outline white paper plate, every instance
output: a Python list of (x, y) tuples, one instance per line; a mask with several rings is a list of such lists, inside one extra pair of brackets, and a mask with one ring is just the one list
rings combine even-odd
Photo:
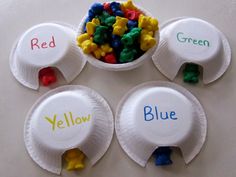
[(62, 156), (64, 152), (70, 149), (77, 148), (81, 150), (86, 155), (93, 165), (105, 154), (111, 142), (114, 128), (112, 111), (106, 101), (97, 93), (91, 89), (81, 86), (71, 86), (62, 86), (47, 93), (36, 102), (28, 113), (24, 129), (24, 138), (26, 149), (31, 157), (40, 167), (53, 173), (60, 174), (62, 166)]
[(203, 109), (199, 102), (192, 94), (182, 87), (172, 83), (166, 82), (158, 81), (156, 82), (149, 82), (139, 85), (128, 92), (119, 103), (116, 114), (116, 132), (120, 145), (129, 157), (141, 166), (145, 166), (152, 153), (159, 147), (167, 146), (170, 147), (178, 147), (181, 149), (185, 162), (188, 163), (198, 154), (206, 139), (207, 125), (206, 117)]
[(224, 74), (228, 67), (230, 63), (231, 59), (231, 51), (230, 46), (226, 38), (223, 33), (219, 31), (216, 27), (209, 23), (203, 20), (197, 18), (189, 17), (180, 17), (168, 21), (161, 26), (160, 36), (160, 43), (158, 48), (153, 57), (153, 61), (155, 65), (165, 76), (171, 80), (175, 78), (179, 70), (183, 64), (188, 63), (194, 63), (199, 65), (203, 67), (203, 82), (206, 84), (210, 83), (216, 80)]
[(16, 79), (22, 84), (27, 87), (35, 90), (39, 88), (39, 81), (38, 76), (41, 69), (48, 67), (54, 67), (58, 69), (62, 74), (65, 79), (68, 83), (72, 81), (82, 70), (86, 64), (86, 60), (84, 60), (81, 53), (76, 44), (76, 33), (75, 29), (71, 26), (66, 24), (52, 23), (43, 23), (32, 27), (25, 32), (16, 43), (13, 47), (10, 57), (10, 65), (11, 71)]

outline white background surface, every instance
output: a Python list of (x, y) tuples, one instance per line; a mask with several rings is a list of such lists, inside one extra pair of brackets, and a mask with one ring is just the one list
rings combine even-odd
[[(235, 91), (236, 85), (235, 55), (236, 41), (236, 22), (235, 18), (236, 12), (236, 0), (197, 0), (183, 0), (175, 1), (167, 0), (163, 1), (159, 0), (145, 0), (140, 1), (136, 0), (135, 2), (150, 11), (162, 23), (168, 19), (180, 16), (192, 16), (201, 18), (211, 23), (220, 29), (227, 37), (231, 46), (233, 55), (232, 62), (230, 67), (223, 77), (212, 84), (205, 86), (201, 83), (196, 86), (191, 86), (183, 83), (180, 74), (175, 81), (189, 90), (197, 97), (204, 107), (208, 120), (208, 133), (207, 140), (200, 154), (189, 165), (185, 165), (183, 159), (178, 151), (173, 154), (172, 158), (174, 165), (162, 168), (155, 167), (152, 157), (146, 168), (139, 167), (138, 165), (128, 158), (119, 145), (115, 136), (108, 151), (102, 159), (92, 168), (89, 167), (82, 172), (67, 172), (63, 169), (62, 176), (106, 177), (127, 177), (131, 176), (140, 177), (148, 176), (152, 177), (156, 176), (163, 177), (223, 177), (236, 177), (236, 171), (235, 167), (236, 161), (236, 120), (235, 111), (236, 95)], [(50, 21), (60, 21), (72, 24), (77, 26), (85, 13), (94, 0), (83, 1), (75, 0), (40, 0), (36, 1), (28, 0), (0, 0), (0, 94), (0, 177), (11, 177), (22, 176), (37, 177), (41, 176), (48, 177), (56, 176), (43, 170), (32, 161), (25, 150), (23, 138), (23, 128), (24, 122), (27, 112), (35, 101), (44, 93), (50, 89), (46, 88), (42, 88), (38, 91), (34, 91), (26, 88), (21, 85), (15, 80), (10, 71), (9, 64), (9, 55), (11, 48), (17, 37), (30, 27), (38, 23)], [(97, 69), (88, 64), (79, 77), (77, 77), (71, 84), (79, 84), (87, 86), (94, 89), (106, 98), (110, 104), (114, 112), (119, 101), (126, 92), (133, 87), (146, 81), (155, 80), (167, 80), (154, 66), (150, 60), (142, 66), (134, 70), (126, 72), (110, 72)]]

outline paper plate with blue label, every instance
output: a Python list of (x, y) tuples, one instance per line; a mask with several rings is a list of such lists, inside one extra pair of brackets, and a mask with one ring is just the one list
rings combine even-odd
[(155, 150), (160, 147), (177, 147), (181, 149), (185, 162), (188, 163), (198, 154), (206, 139), (207, 125), (206, 117), (203, 109), (199, 102), (192, 94), (182, 87), (172, 83), (159, 81), (160, 82), (150, 82), (137, 86), (126, 94), (118, 106), (116, 114), (116, 131), (119, 142), (121, 146), (128, 156), (140, 165), (144, 167)]
[[(49, 92), (40, 98), (33, 106), (29, 112), (25, 123), (24, 132), (25, 145), (30, 156), (39, 166), (53, 173), (60, 174), (62, 167), (62, 157), (65, 152), (77, 148), (83, 152), (90, 161), (92, 165), (94, 164), (104, 155), (108, 148), (112, 139), (114, 126), (113, 123), (113, 116), (110, 108), (106, 101), (96, 92), (86, 87), (80, 86), (63, 86)], [(72, 161), (76, 161), (76, 163), (71, 162), (72, 165), (84, 165), (79, 162), (81, 158), (74, 157), (77, 152), (73, 150), (65, 154), (69, 154), (67, 159), (73, 157)], [(77, 169), (70, 165), (67, 169)]]
[(231, 51), (230, 46), (224, 34), (211, 24), (201, 19), (189, 17), (180, 17), (168, 21), (161, 26), (160, 37), (160, 43), (158, 49), (155, 53), (153, 57), (153, 61), (156, 66), (165, 76), (171, 80), (175, 78), (178, 72), (183, 65), (188, 63), (195, 64), (203, 68), (203, 82), (206, 84), (210, 83), (216, 80), (222, 76), (227, 69), (230, 63), (231, 59)]

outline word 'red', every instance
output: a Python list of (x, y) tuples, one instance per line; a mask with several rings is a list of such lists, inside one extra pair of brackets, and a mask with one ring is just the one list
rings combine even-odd
[(164, 111), (166, 112), (160, 111), (158, 110), (158, 106), (153, 106), (155, 107), (149, 106), (145, 106), (144, 109), (144, 120), (147, 121), (151, 121), (155, 119), (158, 120), (177, 120), (178, 118), (176, 116), (176, 112), (174, 111)]
[(42, 49), (51, 48), (55, 48), (56, 46), (55, 39), (53, 35), (50, 40), (48, 42), (44, 41), (41, 41), (37, 38), (33, 38), (31, 41), (31, 50)]
[(45, 120), (47, 120), (51, 125), (52, 131), (55, 131), (56, 127), (58, 129), (62, 129), (67, 128), (78, 125), (80, 124), (89, 122), (91, 120), (91, 116), (90, 114), (87, 116), (78, 117), (74, 118), (71, 111), (70, 113), (69, 111), (69, 115), (68, 116), (65, 112), (64, 115), (63, 119), (59, 120), (57, 120), (57, 114), (54, 114), (53, 118), (51, 118), (47, 116), (45, 116)]

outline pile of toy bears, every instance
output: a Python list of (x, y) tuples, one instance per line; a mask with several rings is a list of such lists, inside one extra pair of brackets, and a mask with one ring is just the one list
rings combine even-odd
[(114, 64), (125, 63), (130, 62), (138, 58), (151, 48), (156, 44), (155, 33), (158, 29), (158, 21), (151, 17), (147, 16), (133, 4), (132, 0), (128, 0), (127, 2), (121, 3), (115, 2), (100, 4), (101, 3), (96, 3), (92, 5), (88, 12), (88, 16), (85, 22), (84, 26), (83, 33), (77, 37), (78, 46), (82, 49), (85, 54), (92, 54), (95, 58), (107, 63)]

